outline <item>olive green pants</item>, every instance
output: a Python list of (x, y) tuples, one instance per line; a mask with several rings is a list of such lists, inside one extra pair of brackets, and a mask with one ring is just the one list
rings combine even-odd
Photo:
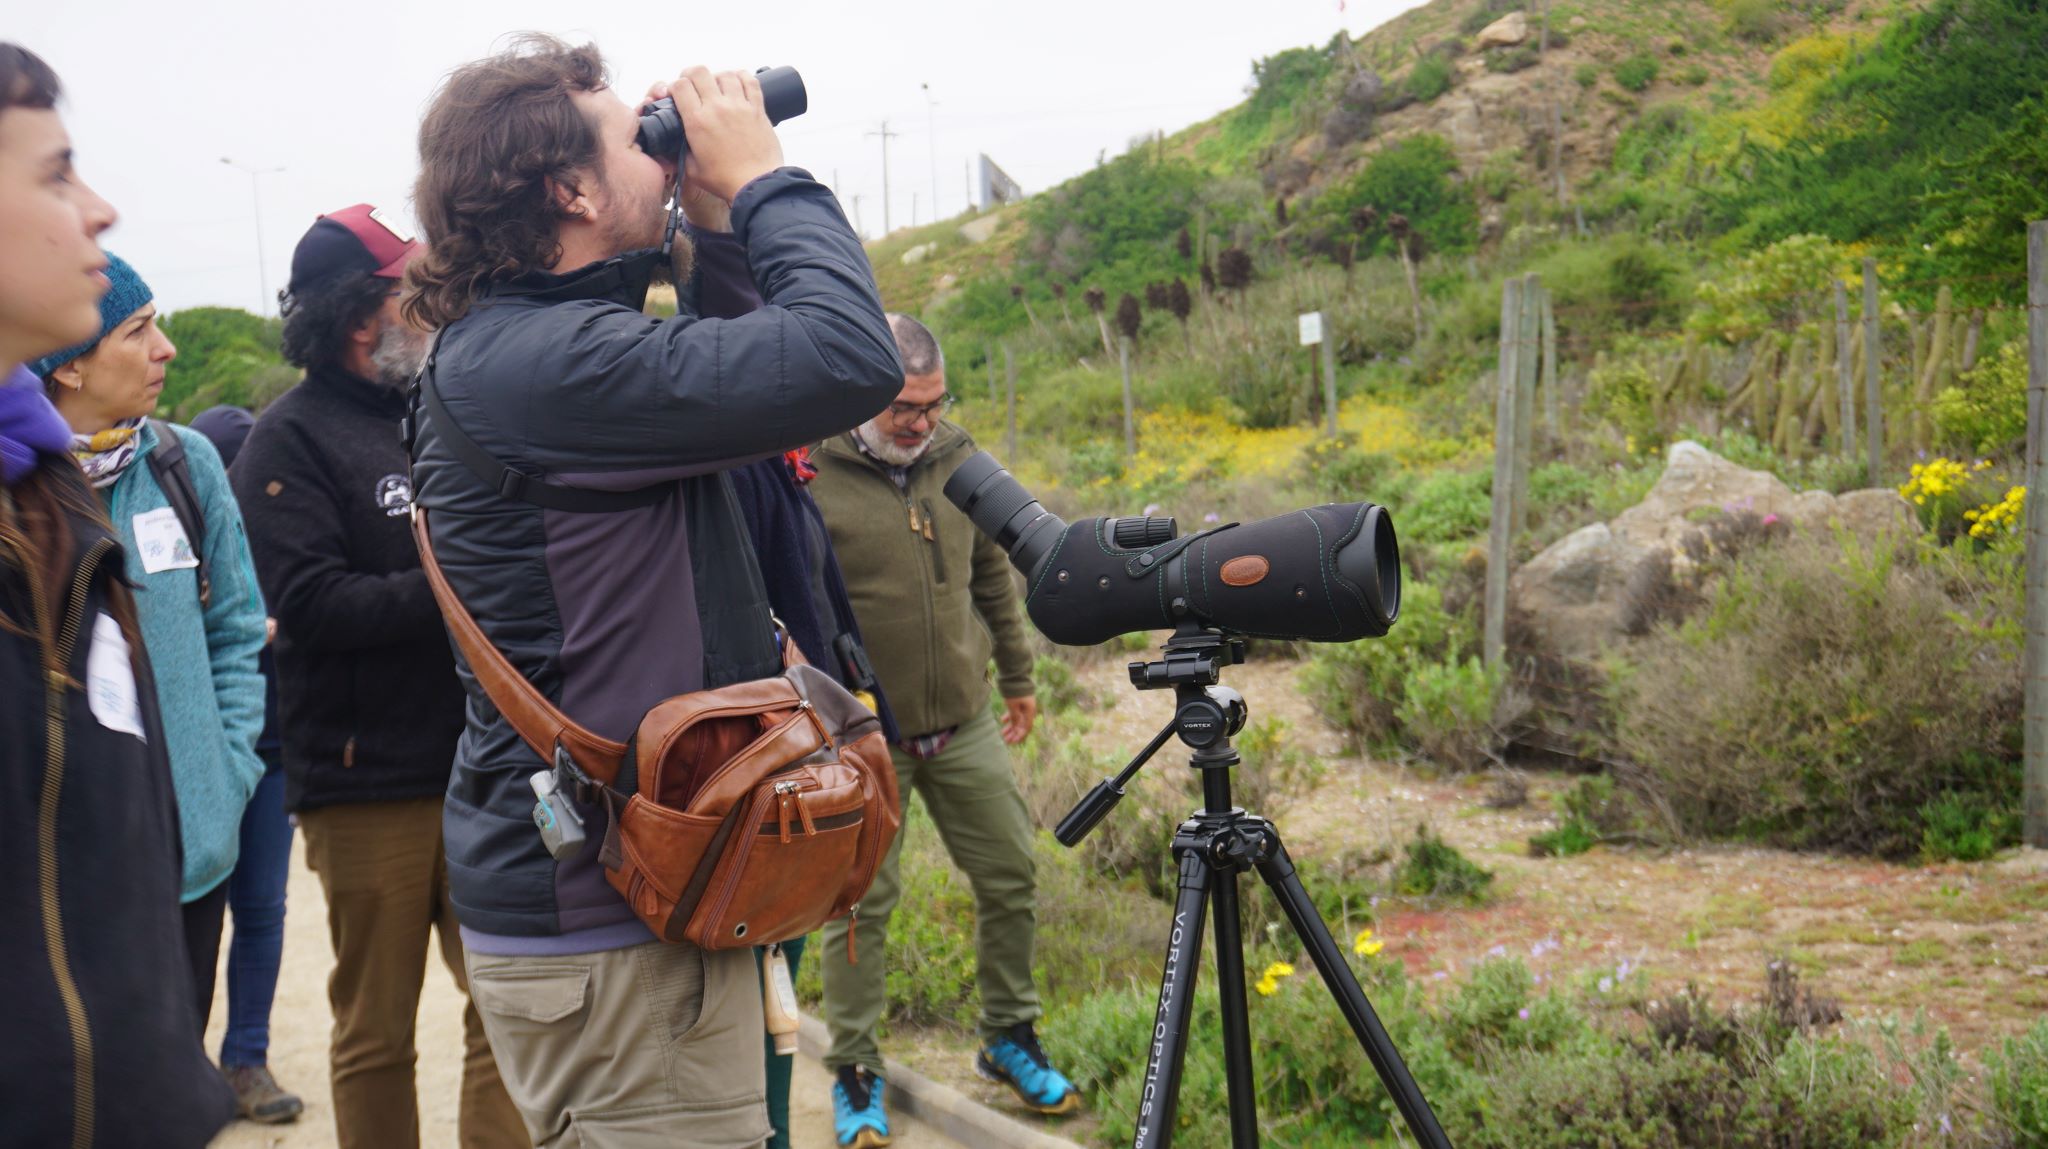
[[(982, 1036), (985, 1040), (1041, 1014), (1032, 974), (1035, 937), (1034, 830), (995, 719), (985, 711), (961, 726), (939, 755), (923, 761), (891, 749), (906, 816), (913, 791), (920, 796), (951, 858), (968, 879), (976, 904), (976, 948)], [(848, 922), (841, 918), (825, 925), (818, 946), (824, 993), (823, 1015), (832, 1039), (826, 1066), (860, 1065), (880, 1075), (883, 1064), (875, 1032), (886, 1005), (887, 926), (901, 894), (899, 862), (903, 836), (899, 834), (860, 905), (857, 926), (852, 927), (858, 962), (848, 963)]]

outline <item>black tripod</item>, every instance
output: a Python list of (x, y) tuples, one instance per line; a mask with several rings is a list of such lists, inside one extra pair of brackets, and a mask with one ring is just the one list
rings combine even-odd
[(1131, 682), (1140, 690), (1173, 689), (1177, 700), (1175, 715), (1116, 778), (1100, 782), (1059, 824), (1054, 835), (1069, 848), (1081, 841), (1124, 796), (1123, 786), (1175, 734), (1193, 750), (1189, 765), (1202, 775), (1204, 807), (1180, 826), (1171, 844), (1180, 880), (1133, 1143), (1134, 1149), (1166, 1149), (1173, 1131), (1207, 904), (1213, 899), (1226, 1078), (1233, 1147), (1255, 1149), (1259, 1143), (1237, 887), (1237, 874), (1255, 868), (1270, 888), (1418, 1142), (1426, 1149), (1450, 1149), (1449, 1141), (1301, 883), (1272, 823), (1232, 805), (1229, 770), (1241, 761), (1229, 739), (1243, 727), (1248, 711), (1241, 695), (1218, 684), (1222, 667), (1243, 661), (1243, 640), (1185, 622), (1165, 647), (1162, 661), (1130, 663)]

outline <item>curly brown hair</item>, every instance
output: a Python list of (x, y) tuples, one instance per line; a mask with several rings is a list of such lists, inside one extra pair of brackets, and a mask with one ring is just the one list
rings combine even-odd
[(410, 265), (404, 311), (412, 322), (428, 330), (443, 327), (466, 314), (485, 285), (553, 266), (559, 256), (557, 191), (577, 191), (579, 172), (596, 172), (601, 144), (595, 127), (571, 98), (574, 93), (602, 91), (610, 85), (604, 60), (595, 45), (573, 46), (553, 36), (529, 32), (516, 37), (504, 50), (454, 70), (437, 92), (422, 121), (419, 138), (420, 168), (414, 191), (415, 207), (427, 247)]

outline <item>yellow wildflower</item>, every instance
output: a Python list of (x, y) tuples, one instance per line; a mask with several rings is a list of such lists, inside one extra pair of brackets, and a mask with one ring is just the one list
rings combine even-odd
[(1375, 956), (1383, 950), (1384, 946), (1383, 942), (1373, 937), (1374, 931), (1368, 927), (1359, 932), (1354, 940), (1353, 949), (1355, 954), (1368, 957)]
[(1278, 991), (1278, 978), (1292, 976), (1296, 971), (1290, 963), (1282, 962), (1273, 962), (1265, 969), (1253, 988), (1262, 996), (1270, 996)]

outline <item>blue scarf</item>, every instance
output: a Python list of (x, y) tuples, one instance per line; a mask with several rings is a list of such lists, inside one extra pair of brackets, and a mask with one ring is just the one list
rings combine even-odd
[(71, 449), (71, 430), (45, 397), (40, 380), (25, 367), (17, 367), (0, 385), (0, 481), (11, 486), (29, 475), (37, 465), (39, 455), (63, 455)]

